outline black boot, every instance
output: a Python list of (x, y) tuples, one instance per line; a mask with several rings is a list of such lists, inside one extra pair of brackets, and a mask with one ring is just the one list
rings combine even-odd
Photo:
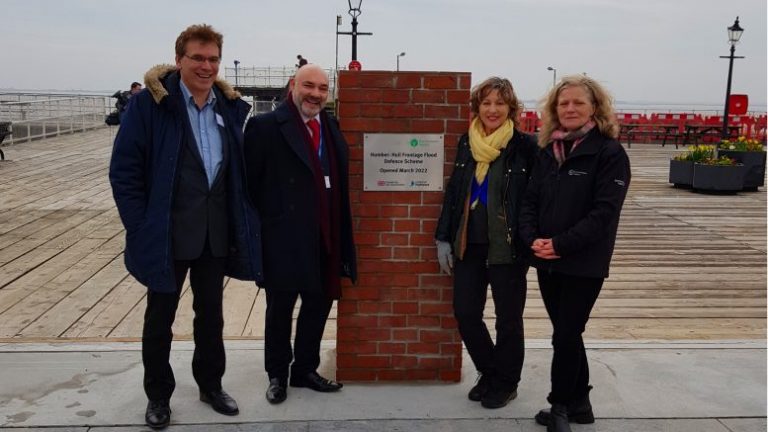
[(563, 404), (553, 403), (550, 412), (549, 422), (547, 425), (547, 432), (572, 432), (568, 420), (567, 406)]
[[(569, 423), (570, 422), (574, 422), (580, 424), (591, 424), (595, 421), (589, 396), (592, 386), (588, 386), (587, 392), (567, 405)], [(550, 409), (542, 409), (535, 417), (536, 422), (541, 425), (546, 425), (549, 423), (550, 413)]]

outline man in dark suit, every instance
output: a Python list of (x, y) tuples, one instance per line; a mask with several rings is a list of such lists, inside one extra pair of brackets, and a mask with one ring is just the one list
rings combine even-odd
[[(320, 392), (338, 391), (343, 385), (318, 375), (320, 343), (333, 300), (340, 297), (342, 276), (355, 280), (356, 267), (348, 189), (348, 148), (335, 119), (323, 111), (328, 95), (328, 76), (318, 65), (308, 64), (298, 69), (288, 98), (274, 111), (248, 120), (245, 133), (245, 155), (249, 193), (262, 219), (262, 242), (264, 253), (264, 283), (267, 303), (265, 329), (265, 365), (270, 381), (266, 394), (267, 401), (274, 404), (286, 400), (289, 374), (291, 387), (307, 387)], [(291, 345), (292, 313), (299, 295), (301, 301), (293, 350)]]
[(247, 197), (242, 162), (242, 127), (250, 108), (226, 82), (217, 80), (223, 36), (206, 25), (192, 25), (176, 39), (176, 65), (155, 66), (145, 76), (147, 90), (132, 97), (115, 141), (110, 167), (110, 179), (116, 204), (126, 231), (125, 263), (130, 273), (148, 289), (142, 341), (142, 358), (144, 366), (144, 390), (149, 400), (145, 415), (147, 425), (160, 430), (169, 424), (171, 412), (169, 402), (175, 387), (175, 380), (169, 361), (173, 324), (182, 286), (188, 272), (193, 296), (195, 349), (192, 364), (193, 374), (199, 388), (200, 399), (221, 414), (236, 415), (239, 411), (236, 402), (221, 388), (225, 367), (225, 352), (223, 342), (223, 280), (225, 275), (247, 280), (261, 279), (260, 228), (256, 212)]

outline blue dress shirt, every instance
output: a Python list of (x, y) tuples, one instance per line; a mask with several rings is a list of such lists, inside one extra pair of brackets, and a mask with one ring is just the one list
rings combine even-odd
[(184, 98), (185, 104), (197, 147), (203, 162), (208, 181), (209, 187), (211, 187), (220, 168), (223, 158), (222, 139), (218, 127), (217, 116), (223, 126), (223, 118), (215, 113), (214, 109), (216, 102), (215, 92), (211, 89), (205, 104), (202, 108), (198, 108), (189, 90), (181, 80), (180, 85)]

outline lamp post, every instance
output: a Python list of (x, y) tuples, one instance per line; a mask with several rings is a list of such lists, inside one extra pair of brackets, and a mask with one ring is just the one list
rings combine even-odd
[[(348, 12), (352, 17), (352, 23), (351, 21), (352, 28), (352, 32), (338, 32), (337, 30), (337, 35), (350, 35), (352, 38), (352, 60), (355, 61), (357, 60), (357, 35), (371, 35), (374, 33), (368, 32), (358, 32), (357, 27), (358, 23), (357, 18), (361, 13), (361, 6), (362, 0), (348, 0), (349, 8)], [(338, 17), (336, 22), (339, 22)]]
[(338, 62), (339, 34), (339, 28), (342, 23), (342, 16), (337, 14), (336, 19), (336, 45), (335, 49), (336, 53), (335, 64), (335, 72), (337, 76), (338, 74)]
[[(728, 139), (730, 135), (728, 130), (729, 112), (729, 106), (731, 90), (733, 64), (734, 58), (745, 58), (742, 56), (735, 56), (735, 46), (739, 41), (744, 29), (739, 26), (739, 20), (738, 15), (733, 25), (728, 28), (728, 35), (731, 46), (729, 56), (720, 56), (720, 58), (725, 58), (729, 59), (729, 68), (727, 80), (727, 86), (724, 111), (723, 118), (722, 139)], [(718, 157), (716, 153), (714, 157)]]
[(399, 72), (400, 71), (400, 67), (399, 62), (400, 64), (400, 58), (406, 55), (406, 52), (401, 52), (396, 56), (397, 66), (396, 70)]
[(238, 60), (234, 60), (235, 76), (235, 86), (237, 89), (238, 85), (238, 67), (240, 63), (240, 61)]
[(547, 70), (552, 71), (553, 71), (553, 87), (555, 87), (557, 78), (557, 69), (553, 67), (549, 66), (548, 65)]

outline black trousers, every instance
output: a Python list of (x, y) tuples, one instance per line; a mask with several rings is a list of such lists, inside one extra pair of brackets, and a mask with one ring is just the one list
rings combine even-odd
[[(525, 306), (527, 286), (526, 275), (529, 266), (523, 264), (487, 265), (488, 245), (469, 244), (462, 260), (457, 260), (454, 269), (454, 290), (453, 307), (461, 337), (476, 368), (480, 373), (492, 375), (511, 386), (516, 386), (520, 379), (524, 358), (524, 336), (523, 311)], [(490, 282), (495, 309), (496, 344), (494, 343), (482, 318), (487, 296), (487, 287)]]
[(551, 392), (548, 398), (549, 402), (566, 404), (588, 392), (589, 378), (589, 368), (582, 336), (591, 311), (597, 299), (605, 278), (580, 277), (539, 270), (537, 274), (541, 293), (545, 306), (553, 327), (552, 343), (554, 352), (551, 367)]
[[(279, 378), (285, 382), (289, 375), (289, 365), (291, 375), (302, 375), (316, 370), (320, 363), (320, 345), (326, 322), (330, 312), (333, 300), (328, 298), (325, 293), (310, 293), (288, 292), (273, 290), (266, 288), (265, 350), (265, 368), (270, 379)], [(292, 320), (294, 307), (300, 295), (301, 303), (297, 319), (296, 331), (293, 350), (291, 346)]]
[(142, 339), (142, 357), (144, 368), (144, 390), (150, 400), (169, 399), (175, 388), (175, 379), (169, 361), (172, 339), (172, 325), (174, 321), (182, 286), (189, 270), (193, 296), (193, 309), (195, 313), (193, 325), (195, 347), (192, 364), (193, 376), (200, 390), (205, 391), (221, 390), (221, 380), (225, 371), (225, 352), (223, 342), (223, 281), (226, 262), (226, 258), (214, 258), (207, 244), (201, 256), (193, 260), (175, 261), (176, 292), (171, 294), (148, 292)]

